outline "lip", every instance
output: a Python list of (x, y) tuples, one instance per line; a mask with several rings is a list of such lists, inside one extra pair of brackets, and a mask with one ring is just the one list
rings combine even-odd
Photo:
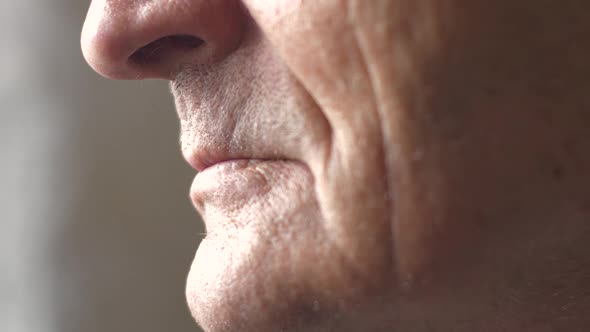
[(195, 144), (189, 144), (185, 141), (182, 147), (182, 154), (187, 163), (198, 172), (193, 181), (190, 191), (190, 196), (194, 206), (206, 222), (207, 218), (207, 211), (218, 211), (235, 209), (235, 206), (242, 205), (258, 196), (263, 195), (270, 190), (267, 171), (274, 168), (276, 164), (280, 164), (281, 159), (259, 157), (245, 156), (245, 151), (238, 151), (228, 143), (215, 146), (209, 141), (204, 144), (203, 140)]
[(241, 206), (255, 198), (266, 194), (272, 188), (267, 178), (269, 169), (275, 169), (280, 168), (281, 160), (242, 159), (233, 159), (217, 163), (208, 167), (196, 175), (191, 187), (190, 193), (191, 199), (195, 207), (204, 218), (207, 219), (206, 207), (210, 207), (219, 210), (234, 210), (236, 206)]
[(222, 154), (215, 154), (210, 152), (204, 151), (197, 151), (199, 152), (188, 153), (184, 153), (184, 158), (189, 165), (200, 173), (211, 167), (217, 164), (232, 161), (248, 160), (248, 158), (232, 157)]

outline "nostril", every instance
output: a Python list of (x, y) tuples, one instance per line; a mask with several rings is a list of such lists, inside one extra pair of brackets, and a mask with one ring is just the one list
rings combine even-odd
[(169, 36), (163, 37), (144, 46), (135, 51), (129, 58), (132, 63), (139, 65), (144, 65), (157, 64), (164, 60), (164, 58), (195, 49), (204, 44), (203, 40), (197, 37), (188, 35), (173, 35)]

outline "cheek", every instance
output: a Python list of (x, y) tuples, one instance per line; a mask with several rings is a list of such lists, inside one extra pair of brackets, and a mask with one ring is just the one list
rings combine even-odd
[[(384, 163), (383, 139), (371, 82), (358, 41), (349, 21), (347, 1), (337, 0), (320, 1), (246, 1), (246, 5), (265, 36), (295, 78), (321, 111), (327, 122), (331, 131), (329, 147), (325, 157), (310, 166), (315, 177), (319, 204), (335, 242), (349, 249), (352, 261), (359, 262), (364, 258), (377, 257), (376, 261), (390, 262), (390, 204), (387, 192), (387, 176)], [(364, 238), (375, 238), (374, 242), (361, 241)], [(379, 216), (366, 222), (368, 215)]]
[(369, 89), (371, 85), (368, 80), (360, 52), (346, 12), (345, 0), (331, 0), (318, 2), (304, 1), (253, 1), (246, 1), (246, 5), (265, 36), (277, 51), (291, 71), (324, 110), (332, 121), (338, 120), (335, 115), (330, 114), (332, 110), (342, 111), (351, 105), (368, 99), (371, 94)]

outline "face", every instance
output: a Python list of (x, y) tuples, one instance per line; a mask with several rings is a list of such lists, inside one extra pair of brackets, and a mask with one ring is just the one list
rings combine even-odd
[(585, 14), (590, 7), (571, 0), (557, 6), (548, 1), (438, 1), (266, 0), (170, 1), (93, 0), (82, 34), (83, 53), (91, 66), (102, 75), (117, 79), (169, 79), (181, 123), (182, 154), (199, 171), (191, 187), (191, 199), (206, 223), (207, 235), (199, 247), (188, 279), (187, 300), (195, 319), (208, 331), (449, 331), (559, 330), (576, 319), (548, 321), (548, 317), (582, 317), (586, 269), (590, 188), (590, 126), (589, 45), (581, 40), (590, 33)]

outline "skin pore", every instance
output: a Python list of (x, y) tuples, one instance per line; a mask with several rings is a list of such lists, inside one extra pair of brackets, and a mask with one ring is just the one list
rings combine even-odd
[[(207, 331), (586, 331), (589, 325), (590, 255), (590, 173), (590, 38), (589, 4), (583, 1), (436, 0), (217, 0), (93, 0), (81, 38), (86, 61), (102, 75), (119, 79), (161, 78), (170, 80), (181, 124), (182, 153), (190, 164), (201, 170), (191, 188), (191, 198), (205, 221), (208, 233), (199, 248), (188, 279), (186, 296), (195, 319)], [(195, 39), (162, 37), (192, 35)]]

